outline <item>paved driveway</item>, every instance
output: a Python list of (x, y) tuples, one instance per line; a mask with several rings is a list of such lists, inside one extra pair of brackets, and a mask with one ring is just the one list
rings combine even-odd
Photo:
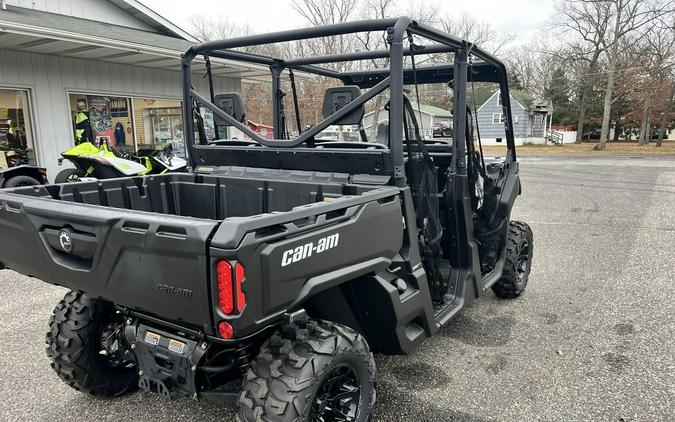
[[(639, 421), (672, 420), (675, 413), (675, 181), (675, 158), (528, 158), (522, 160), (523, 193), (514, 212), (514, 218), (529, 222), (535, 233), (535, 261), (526, 295), (514, 301), (498, 300), (490, 293), (459, 315), (437, 335), (408, 357), (378, 357), (378, 421), (475, 421), (576, 420)], [(52, 372), (44, 352), (44, 333), (51, 310), (65, 291), (7, 271), (0, 272), (0, 420), (89, 421), (174, 420), (233, 421), (234, 406), (186, 400), (166, 402), (153, 395), (139, 393), (115, 400), (93, 400), (67, 388)]]

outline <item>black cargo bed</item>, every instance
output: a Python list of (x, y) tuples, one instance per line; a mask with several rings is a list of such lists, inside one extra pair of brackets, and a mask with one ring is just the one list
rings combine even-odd
[[(260, 214), (289, 211), (295, 207), (321, 202), (328, 208), (332, 199), (347, 195), (358, 195), (371, 188), (346, 184), (340, 175), (299, 175), (305, 179), (277, 177), (273, 180), (256, 179), (249, 174), (232, 172), (225, 176), (190, 174), (172, 174), (20, 188), (0, 191), (0, 264), (51, 283), (103, 297), (120, 305), (166, 318), (212, 332), (212, 320), (209, 279), (209, 243), (222, 220), (232, 217), (250, 217), (257, 220)], [(61, 241), (64, 235), (73, 249), (67, 251)], [(247, 218), (237, 218), (238, 225), (246, 226)]]

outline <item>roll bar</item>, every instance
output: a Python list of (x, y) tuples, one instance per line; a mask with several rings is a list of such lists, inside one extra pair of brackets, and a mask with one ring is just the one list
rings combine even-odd
[[(506, 120), (505, 129), (509, 153), (506, 159), (515, 160), (513, 130), (505, 65), (497, 58), (474, 44), (452, 36), (427, 25), (419, 24), (407, 16), (397, 18), (373, 20), (366, 20), (247, 36), (201, 43), (192, 46), (182, 55), (183, 103), (184, 125), (188, 152), (194, 147), (193, 101), (202, 104), (216, 115), (264, 146), (273, 147), (295, 147), (309, 140), (345, 115), (388, 88), (390, 92), (390, 153), (393, 165), (393, 175), (397, 185), (405, 187), (405, 178), (403, 148), (403, 86), (412, 81), (412, 70), (403, 68), (405, 56), (439, 53), (454, 53), (454, 64), (425, 68), (417, 68), (418, 82), (461, 81), (454, 86), (454, 125), (453, 164), (459, 169), (465, 168), (464, 143), (466, 120), (466, 83), (468, 75), (475, 82), (487, 81), (499, 83)], [(272, 92), (273, 122), (275, 138), (281, 138), (283, 133), (282, 95), (280, 87), (281, 75), (284, 70), (290, 69), (331, 78), (370, 89), (334, 114), (293, 140), (277, 139), (271, 141), (259, 135), (221, 110), (214, 104), (193, 89), (191, 77), (191, 62), (200, 55), (244, 62), (269, 67), (272, 79)], [(357, 33), (369, 31), (386, 31), (388, 49), (286, 59), (260, 55), (232, 49), (252, 46)], [(375, 59), (389, 58), (389, 68), (360, 72), (340, 72), (318, 66), (322, 64)], [(403, 43), (409, 33), (434, 42), (429, 45), (417, 45), (404, 48)], [(477, 64), (469, 63), (470, 56), (481, 60)]]

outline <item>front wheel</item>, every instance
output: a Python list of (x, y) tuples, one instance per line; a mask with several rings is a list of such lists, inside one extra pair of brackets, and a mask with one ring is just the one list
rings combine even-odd
[(85, 176), (85, 172), (74, 168), (69, 168), (63, 170), (56, 175), (55, 180), (56, 184), (64, 183), (77, 182), (80, 178)]
[(345, 326), (325, 321), (310, 321), (303, 327), (293, 326), (276, 333), (263, 345), (257, 358), (248, 370), (244, 378), (239, 403), (239, 420), (243, 422), (264, 421), (274, 422), (319, 421), (365, 422), (370, 420), (375, 404), (375, 363), (365, 338), (354, 330)]
[(91, 297), (83, 293), (70, 291), (55, 308), (49, 324), (50, 330), (46, 335), (47, 355), (52, 361), (51, 367), (65, 383), (77, 390), (93, 396), (106, 397), (116, 397), (136, 389), (138, 385), (138, 378), (136, 364), (132, 353), (128, 350), (122, 337), (124, 321), (111, 303)]
[(505, 262), (502, 276), (492, 287), (493, 292), (499, 297), (507, 299), (519, 297), (527, 286), (531, 265), (533, 253), (533, 234), (530, 227), (526, 223), (517, 221), (511, 221), (508, 227), (505, 254)]
[(13, 177), (6, 182), (4, 187), (9, 188), (29, 186), (34, 186), (42, 184), (38, 180), (29, 176), (21, 175)]

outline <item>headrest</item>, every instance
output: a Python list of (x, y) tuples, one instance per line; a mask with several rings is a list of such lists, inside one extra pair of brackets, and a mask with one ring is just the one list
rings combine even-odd
[[(242, 98), (239, 93), (233, 92), (235, 93), (227, 93), (219, 94), (214, 97), (214, 104), (219, 108), (229, 115), (235, 118), (237, 121), (242, 122), (245, 120), (246, 114)], [(214, 123), (220, 126), (232, 126), (228, 122), (214, 115)]]
[[(327, 118), (361, 95), (361, 92), (358, 86), (352, 85), (347, 86), (333, 87), (327, 89), (324, 96), (324, 100), (322, 110), (323, 117)], [(365, 113), (365, 108), (363, 104), (346, 116), (334, 123), (337, 125), (355, 125), (360, 124)]]

